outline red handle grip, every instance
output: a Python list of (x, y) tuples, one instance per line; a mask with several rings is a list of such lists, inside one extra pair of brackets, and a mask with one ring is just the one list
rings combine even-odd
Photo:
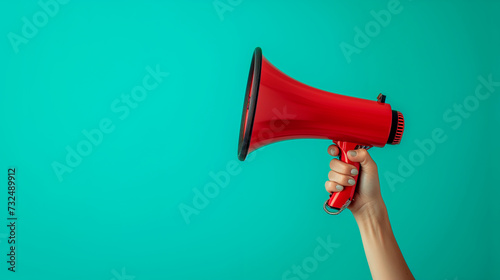
[[(330, 214), (338, 214), (346, 208), (352, 202), (358, 182), (358, 178), (361, 172), (359, 163), (350, 161), (347, 156), (347, 152), (356, 149), (359, 145), (357, 143), (353, 143), (340, 141), (334, 141), (337, 145), (340, 151), (340, 160), (351, 165), (355, 166), (358, 171), (358, 175), (352, 176), (355, 180), (355, 184), (351, 186), (344, 186), (344, 190), (332, 194), (325, 204), (325, 211)], [(327, 207), (337, 210), (337, 212), (328, 211)]]

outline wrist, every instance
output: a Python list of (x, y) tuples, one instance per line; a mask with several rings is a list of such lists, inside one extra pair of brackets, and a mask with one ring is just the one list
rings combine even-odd
[(381, 196), (376, 198), (365, 203), (355, 211), (352, 211), (353, 215), (358, 223), (366, 221), (379, 221), (387, 216), (387, 212), (385, 204)]

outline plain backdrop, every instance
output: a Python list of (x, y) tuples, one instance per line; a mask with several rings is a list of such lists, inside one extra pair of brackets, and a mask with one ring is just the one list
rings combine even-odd
[[(499, 256), (498, 155), (500, 87), (494, 87), (482, 101), (474, 95), (482, 77), (500, 81), (499, 1), (335, 1), (70, 1), (66, 3), (43, 0), (2, 2), (0, 10), (0, 136), (0, 164), (5, 181), (0, 192), (0, 224), (7, 224), (7, 168), (16, 167), (16, 273), (7, 270), (9, 228), (0, 225), (0, 274), (2, 279), (294, 279), (371, 279), (356, 223), (349, 211), (335, 217), (324, 214), (322, 205), (328, 197), (323, 185), (329, 170), (328, 140), (303, 139), (277, 143), (256, 151), (252, 161), (240, 163), (224, 185), (214, 180), (235, 164), (242, 104), (252, 52), (259, 45), (265, 57), (283, 72), (300, 81), (323, 90), (373, 100), (382, 92), (387, 95), (387, 102), (405, 115), (406, 127), (401, 144), (370, 150), (379, 167), (383, 194), (398, 243), (412, 272), (417, 279), (499, 279)], [(144, 79), (155, 69), (170, 73), (134, 102), (126, 101), (133, 91), (137, 97)], [(436, 128), (444, 133), (446, 140), (426, 153), (415, 143), (431, 138)], [(325, 260), (315, 259), (314, 252), (320, 241), (329, 239), (336, 244)], [(103, 121), (114, 128), (90, 145), (85, 133), (97, 130)], [(208, 184), (213, 189), (206, 201), (193, 202)], [(392, 4), (400, 11), (381, 21), (376, 20)], [(186, 220), (181, 209), (195, 209)], [(293, 266), (301, 266), (303, 275), (295, 274)], [(466, 114), (459, 114), (455, 106), (463, 106)], [(347, 55), (343, 50), (348, 44), (353, 53)], [(412, 160), (410, 170), (400, 165)], [(78, 148), (84, 155), (73, 159)], [(368, 35), (364, 43), (358, 30)]]

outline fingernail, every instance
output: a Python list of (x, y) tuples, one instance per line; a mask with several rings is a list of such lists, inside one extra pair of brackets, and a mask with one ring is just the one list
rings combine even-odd
[(338, 186), (337, 184), (336, 189), (340, 191), (343, 190), (343, 186), (339, 185)]
[(331, 150), (330, 148), (330, 154), (333, 155), (335, 150), (334, 149), (333, 147)]
[(352, 175), (357, 175), (358, 174), (358, 170), (356, 169), (352, 169), (351, 172)]
[(350, 185), (354, 185), (355, 184), (355, 180), (353, 179), (349, 179), (348, 182)]
[(347, 152), (352, 156), (356, 156), (357, 154), (357, 152), (353, 150)]

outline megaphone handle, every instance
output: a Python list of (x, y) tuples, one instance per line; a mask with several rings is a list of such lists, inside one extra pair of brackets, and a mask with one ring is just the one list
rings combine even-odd
[[(344, 190), (332, 194), (329, 199), (325, 202), (324, 209), (328, 214), (332, 214), (334, 215), (338, 214), (348, 207), (351, 202), (352, 202), (358, 182), (358, 179), (361, 172), (359, 163), (350, 161), (347, 156), (347, 152), (355, 149), (361, 145), (355, 143), (340, 141), (334, 141), (337, 145), (340, 151), (339, 155), (341, 161), (355, 166), (358, 171), (358, 174), (354, 176), (355, 184), (351, 186), (344, 186)], [(330, 211), (330, 209), (337, 210), (335, 211)]]

